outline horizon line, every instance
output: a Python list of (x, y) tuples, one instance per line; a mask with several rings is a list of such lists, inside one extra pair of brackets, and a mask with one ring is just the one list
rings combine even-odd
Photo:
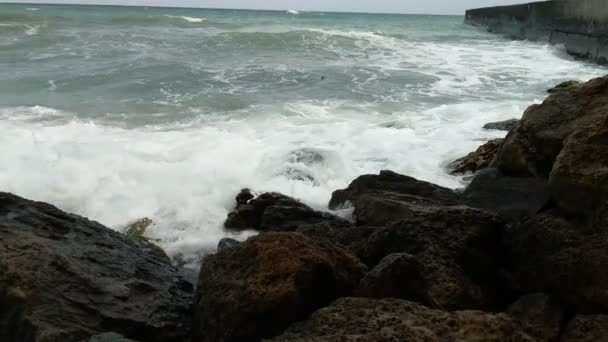
[(243, 8), (229, 7), (225, 8), (219, 7), (202, 7), (180, 6), (148, 5), (143, 5), (131, 4), (127, 5), (117, 4), (100, 4), (68, 3), (51, 3), (29, 2), (17, 2), (11, 1), (9, 2), (0, 2), (0, 5), (31, 5), (54, 6), (89, 6), (112, 7), (125, 7), (148, 8), (171, 9), (213, 10), (226, 10), (249, 11), (283, 12), (291, 10), (295, 10), (301, 13), (323, 13), (346, 14), (364, 14), (387, 15), (415, 15), (438, 16), (464, 16), (464, 14), (442, 14), (420, 13), (386, 12), (374, 12), (352, 11), (333, 11), (313, 10), (283, 9)]

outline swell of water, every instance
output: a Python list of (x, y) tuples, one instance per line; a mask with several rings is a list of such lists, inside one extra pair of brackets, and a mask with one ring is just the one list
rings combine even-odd
[(0, 190), (52, 203), (120, 230), (127, 222), (148, 216), (156, 222), (148, 234), (158, 239), (171, 255), (181, 254), (193, 262), (228, 234), (220, 228), (239, 188), (248, 187), (258, 191), (281, 191), (324, 211), (332, 191), (346, 186), (357, 175), (389, 169), (450, 187), (460, 187), (461, 179), (445, 174), (444, 164), (475, 148), (481, 141), (502, 136), (501, 132), (480, 130), (484, 123), (519, 116), (530, 103), (542, 100), (548, 87), (566, 79), (586, 79), (606, 73), (604, 68), (570, 59), (560, 48), (527, 42), (510, 42), (463, 25), (460, 17), (403, 16), (268, 12), (68, 6), (38, 6), (35, 12), (24, 5), (0, 5), (0, 152), (4, 162), (0, 172)]

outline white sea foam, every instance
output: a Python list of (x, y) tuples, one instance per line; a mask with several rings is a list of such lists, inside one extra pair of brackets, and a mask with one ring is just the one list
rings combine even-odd
[(181, 19), (191, 23), (201, 23), (206, 21), (207, 20), (206, 18), (198, 17), (179, 16), (166, 15), (166, 17)]
[(27, 11), (38, 11), (41, 9), (37, 8), (26, 8)]
[(300, 12), (296, 10), (288, 10), (286, 13), (293, 15), (297, 15), (301, 13)]

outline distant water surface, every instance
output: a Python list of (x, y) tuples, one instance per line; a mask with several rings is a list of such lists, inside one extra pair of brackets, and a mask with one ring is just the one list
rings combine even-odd
[(484, 123), (519, 116), (530, 103), (544, 99), (546, 89), (559, 81), (590, 78), (607, 73), (604, 68), (569, 58), (560, 48), (536, 43), (507, 40), (464, 25), (462, 16), (385, 15), (119, 7), (0, 4), (0, 189), (34, 199), (46, 201), (118, 229), (130, 221), (149, 216), (157, 223), (149, 231), (172, 255), (181, 254), (194, 261), (227, 234), (220, 228), (238, 190), (245, 186), (260, 191), (278, 191), (298, 197), (315, 208), (324, 209), (332, 191), (346, 186), (357, 175), (389, 169), (450, 187), (461, 186), (460, 179), (445, 174), (445, 164), (475, 148), (485, 139), (500, 137), (504, 133), (480, 130)]

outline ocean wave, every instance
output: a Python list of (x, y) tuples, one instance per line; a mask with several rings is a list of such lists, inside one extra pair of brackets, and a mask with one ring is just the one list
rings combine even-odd
[(201, 23), (206, 21), (207, 19), (203, 17), (194, 17), (182, 16), (164, 15), (167, 17), (177, 19), (182, 19), (188, 22), (193, 23)]
[(296, 10), (289, 10), (285, 12), (288, 14), (295, 15), (301, 14), (300, 13), (300, 12)]
[(39, 8), (26, 8), (27, 11), (38, 11), (41, 9)]
[(198, 17), (179, 16), (171, 15), (161, 15), (157, 16), (145, 15), (132, 15), (128, 16), (117, 16), (112, 18), (111, 21), (113, 24), (134, 26), (172, 26), (184, 28), (199, 27), (208, 20), (206, 18)]
[(17, 34), (21, 33), (29, 36), (38, 34), (41, 25), (31, 25), (20, 23), (0, 23), (0, 33), (17, 33)]

